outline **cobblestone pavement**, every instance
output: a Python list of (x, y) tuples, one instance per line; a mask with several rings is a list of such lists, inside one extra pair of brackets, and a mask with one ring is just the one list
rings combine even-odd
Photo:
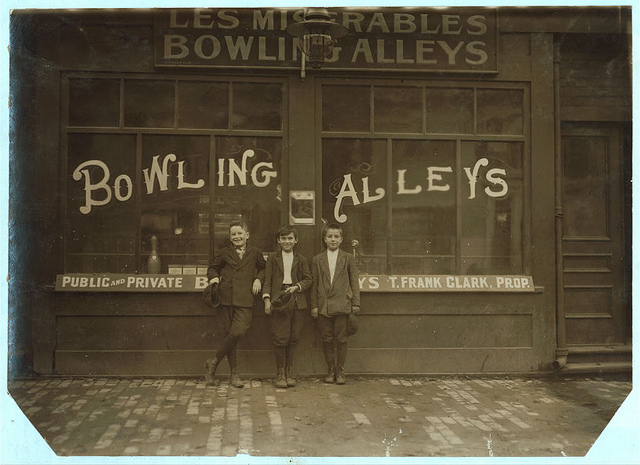
[(218, 387), (206, 386), (202, 379), (113, 379), (105, 378), (17, 380), (9, 383), (10, 394), (57, 455), (108, 456), (233, 456), (237, 455), (303, 457), (392, 456), (488, 457), (493, 456), (581, 456), (586, 453), (630, 391), (632, 382), (624, 380), (572, 379), (558, 381), (545, 378), (364, 378), (350, 377), (345, 386), (329, 385), (315, 378), (301, 379), (296, 388), (276, 389), (269, 379), (248, 381), (243, 389), (231, 388), (225, 380)]

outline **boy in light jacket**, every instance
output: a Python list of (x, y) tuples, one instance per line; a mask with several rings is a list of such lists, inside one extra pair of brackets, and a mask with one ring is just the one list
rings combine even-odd
[(347, 351), (347, 335), (348, 316), (352, 313), (358, 313), (360, 309), (360, 298), (359, 275), (354, 257), (340, 248), (343, 238), (343, 232), (340, 225), (331, 223), (324, 227), (323, 236), (326, 247), (325, 251), (313, 257), (311, 269), (312, 274), (311, 301), (311, 317), (317, 318), (326, 362), (328, 366), (328, 371), (323, 381), (329, 383), (346, 384), (344, 367)]

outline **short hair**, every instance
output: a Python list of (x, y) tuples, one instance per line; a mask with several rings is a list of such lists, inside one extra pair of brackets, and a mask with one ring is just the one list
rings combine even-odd
[(249, 232), (248, 226), (247, 226), (246, 222), (242, 221), (233, 221), (235, 222), (231, 222), (229, 226), (229, 230), (230, 232), (232, 227), (238, 226), (242, 228), (245, 232)]
[(295, 228), (289, 225), (284, 225), (278, 230), (276, 238), (277, 237), (278, 238), (281, 236), (285, 236), (291, 234), (293, 234), (295, 239), (299, 239), (298, 238), (297, 232)]
[(326, 237), (328, 230), (332, 229), (337, 230), (339, 231), (341, 236), (343, 236), (343, 230), (341, 226), (339, 224), (335, 223), (329, 223), (324, 226), (322, 234), (323, 237)]

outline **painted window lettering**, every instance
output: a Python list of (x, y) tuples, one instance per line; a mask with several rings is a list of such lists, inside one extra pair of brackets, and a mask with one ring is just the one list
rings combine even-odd
[[(348, 216), (340, 211), (345, 199), (351, 199), (351, 203), (355, 206), (380, 200), (385, 197), (385, 189), (381, 187), (374, 188), (375, 194), (372, 194), (368, 176), (362, 177), (361, 182), (363, 186), (359, 194), (351, 174), (344, 174), (339, 192), (336, 196), (336, 201), (334, 207), (334, 219), (340, 223), (347, 222)], [(449, 166), (431, 166), (427, 168), (426, 183), (426, 192), (447, 192), (451, 188), (444, 176), (453, 172), (453, 168)], [(509, 190), (508, 185), (502, 177), (506, 177), (506, 169), (491, 168), (484, 173), (485, 180), (492, 185), (485, 187), (484, 192), (488, 197), (497, 198), (506, 196)], [(468, 199), (476, 199), (476, 185), (478, 181), (481, 168), (489, 166), (489, 160), (481, 157), (472, 168), (467, 167), (463, 168), (468, 182)], [(421, 193), (423, 189), (423, 185), (407, 186), (405, 177), (406, 169), (398, 169), (396, 182), (397, 188), (396, 193), (400, 195), (413, 195)]]
[[(249, 172), (247, 165), (248, 159), (255, 156), (254, 150), (247, 150), (243, 153), (240, 167), (237, 163), (235, 159), (231, 159), (220, 158), (218, 161), (218, 186), (221, 187), (225, 186), (224, 178), (226, 173), (228, 179), (226, 186), (231, 187), (236, 186), (236, 178), (241, 186), (247, 186), (247, 176)], [(277, 177), (278, 173), (273, 168), (273, 162), (257, 162), (250, 171), (251, 182), (257, 187), (265, 187), (269, 185), (271, 179)], [(228, 171), (224, 168), (228, 166)]]
[[(74, 170), (72, 176), (75, 181), (80, 181), (84, 179), (85, 203), (79, 209), (82, 214), (87, 214), (91, 212), (93, 207), (108, 205), (114, 198), (121, 202), (127, 201), (133, 195), (133, 182), (130, 176), (123, 174), (118, 175), (110, 185), (111, 172), (107, 164), (100, 160), (91, 159), (82, 163)], [(249, 166), (248, 160), (256, 156), (254, 150), (248, 149), (243, 152), (240, 165), (232, 158), (219, 158), (218, 163), (218, 186), (247, 186), (250, 181), (253, 186), (261, 188), (269, 185), (272, 179), (276, 178), (279, 174), (275, 170), (272, 162), (261, 161)], [(153, 157), (151, 167), (143, 169), (143, 181), (148, 195), (153, 194), (157, 186), (160, 191), (164, 192), (169, 190), (170, 164), (177, 162), (178, 169), (177, 176), (177, 189), (201, 189), (205, 187), (205, 179), (199, 179), (195, 182), (187, 182), (185, 172), (185, 161), (177, 159), (175, 153), (166, 154), (161, 160), (159, 155)]]

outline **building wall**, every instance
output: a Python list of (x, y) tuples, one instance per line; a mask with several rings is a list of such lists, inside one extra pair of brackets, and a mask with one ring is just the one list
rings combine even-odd
[[(153, 16), (143, 12), (78, 20), (78, 17), (16, 16), (13, 24), (16, 43), (12, 64), (16, 73), (30, 77), (12, 83), (16, 112), (12, 182), (18, 196), (12, 198), (13, 234), (18, 240), (12, 250), (11, 313), (16, 324), (15, 366), (27, 366), (37, 373), (113, 375), (198, 374), (221, 340), (215, 321), (197, 293), (63, 293), (52, 290), (56, 275), (64, 272), (64, 200), (65, 146), (60, 115), (67, 111), (60, 91), (68, 73), (86, 72), (159, 74), (166, 77), (204, 73), (249, 77), (253, 71), (175, 70), (158, 69), (153, 66)], [(506, 12), (500, 16), (498, 74), (479, 77), (475, 75), (454, 76), (461, 82), (494, 82), (525, 83), (531, 111), (526, 136), (529, 190), (524, 197), (525, 220), (529, 248), (525, 252), (525, 272), (534, 278), (534, 293), (489, 293), (467, 292), (383, 293), (363, 292), (360, 332), (350, 339), (348, 370), (355, 373), (461, 373), (531, 372), (549, 370), (555, 355), (555, 275), (554, 114), (553, 59), (554, 34), (548, 31), (549, 20), (540, 15), (522, 22), (520, 13)], [(288, 143), (283, 171), (289, 190), (323, 190), (316, 131), (318, 110), (315, 95), (321, 83), (345, 75), (310, 71), (303, 82), (297, 71), (264, 71), (264, 76), (287, 78)], [(578, 82), (588, 82), (588, 71), (578, 75), (567, 70), (587, 70), (590, 62), (571, 48), (572, 38), (564, 42), (569, 65), (563, 69), (563, 91), (569, 104), (562, 108), (567, 115), (579, 113), (588, 105), (597, 120), (629, 120), (628, 106), (621, 105), (628, 86), (615, 95), (605, 86), (606, 99), (584, 103)], [(261, 375), (272, 373), (274, 362), (266, 317), (258, 304), (251, 329), (238, 348), (243, 373)], [(297, 364), (300, 373), (319, 373), (325, 369), (315, 323), (307, 314)], [(320, 226), (297, 226), (301, 238), (297, 249), (309, 258), (321, 250)], [(622, 62), (603, 56), (615, 76), (612, 82), (626, 82)], [(409, 73), (383, 77), (390, 79), (449, 80), (448, 76), (418, 76)], [(353, 79), (377, 80), (379, 76), (372, 72), (354, 73)]]

